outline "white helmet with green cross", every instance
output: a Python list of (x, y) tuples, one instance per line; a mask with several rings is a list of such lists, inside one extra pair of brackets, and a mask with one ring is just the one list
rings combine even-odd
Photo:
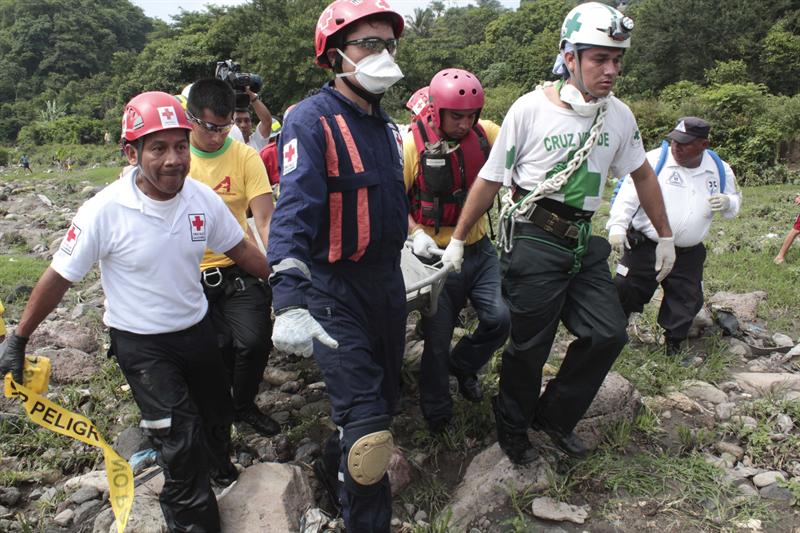
[(563, 22), (561, 30), (560, 49), (568, 42), (577, 45), (586, 45), (616, 48), (628, 48), (630, 44), (630, 37), (634, 24), (633, 20), (614, 8), (598, 2), (588, 2), (577, 6), (571, 10)]

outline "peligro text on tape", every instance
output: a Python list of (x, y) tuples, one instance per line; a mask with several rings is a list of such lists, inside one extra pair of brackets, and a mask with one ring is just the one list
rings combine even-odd
[(109, 495), (116, 520), (118, 533), (123, 533), (133, 504), (134, 490), (133, 472), (128, 462), (118, 455), (104, 440), (91, 421), (82, 415), (69, 411), (13, 380), (10, 373), (5, 376), (4, 394), (8, 398), (15, 397), (21, 400), (30, 419), (41, 426), (52, 431), (75, 439), (95, 447), (99, 447), (103, 451), (105, 467), (109, 483)]

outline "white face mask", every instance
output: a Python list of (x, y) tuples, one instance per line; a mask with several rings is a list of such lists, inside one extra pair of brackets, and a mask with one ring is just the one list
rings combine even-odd
[(336, 76), (341, 78), (353, 76), (364, 89), (373, 94), (382, 94), (395, 83), (403, 78), (403, 74), (399, 67), (395, 62), (393, 57), (387, 50), (383, 50), (380, 54), (373, 54), (366, 57), (356, 64), (341, 51), (337, 48), (337, 52), (348, 62), (355, 67), (355, 71), (339, 73)]
[(565, 103), (571, 106), (575, 112), (584, 117), (591, 117), (595, 115), (599, 107), (604, 103), (608, 96), (594, 100), (589, 102), (585, 101), (583, 94), (571, 83), (564, 83), (560, 93), (560, 99)]

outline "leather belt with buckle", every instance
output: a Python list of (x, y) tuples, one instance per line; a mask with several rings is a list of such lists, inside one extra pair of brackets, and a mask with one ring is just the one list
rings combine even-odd
[(539, 205), (535, 205), (528, 219), (532, 223), (557, 237), (577, 241), (579, 234), (579, 230), (577, 226), (570, 221), (559, 216), (547, 210)]

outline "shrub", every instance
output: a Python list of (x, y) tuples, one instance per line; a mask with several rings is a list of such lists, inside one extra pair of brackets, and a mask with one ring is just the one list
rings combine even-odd
[(11, 156), (9, 150), (5, 148), (0, 147), (0, 166), (7, 166), (11, 160)]

